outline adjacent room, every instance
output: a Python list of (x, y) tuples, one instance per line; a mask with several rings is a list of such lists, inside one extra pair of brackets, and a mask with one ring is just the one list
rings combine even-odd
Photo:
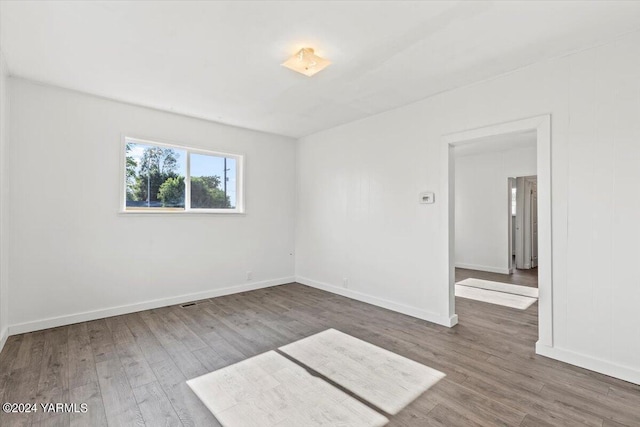
[(508, 133), (472, 141), (455, 147), (455, 258), (456, 296), (514, 308), (527, 309), (537, 301), (538, 296), (537, 257), (537, 134), (530, 131), (521, 133)]
[(0, 402), (0, 426), (522, 426), (640, 426), (640, 280), (635, 266), (640, 258), (640, 198), (634, 197), (640, 172), (640, 1), (0, 1)]

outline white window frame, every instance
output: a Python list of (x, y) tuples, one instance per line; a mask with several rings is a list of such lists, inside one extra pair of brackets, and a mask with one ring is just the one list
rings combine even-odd
[[(121, 151), (121, 157), (120, 208), (119, 213), (128, 215), (167, 214), (175, 215), (186, 214), (244, 214), (244, 155), (209, 150), (187, 146), (182, 144), (151, 139), (129, 136), (122, 136)], [(126, 188), (127, 184), (126, 169), (126, 146), (128, 142), (176, 149), (186, 151), (185, 182), (185, 209), (169, 209), (157, 208), (145, 210), (127, 210), (126, 205)], [(190, 168), (191, 154), (195, 154), (208, 155), (228, 158), (236, 160), (236, 205), (234, 209), (206, 208), (191, 208), (191, 182)]]

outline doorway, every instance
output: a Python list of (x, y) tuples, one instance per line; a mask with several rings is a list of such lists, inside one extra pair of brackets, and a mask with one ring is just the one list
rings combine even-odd
[(448, 312), (451, 326), (458, 322), (455, 310), (455, 161), (455, 149), (497, 136), (531, 131), (535, 132), (537, 153), (536, 190), (537, 219), (536, 224), (537, 243), (535, 247), (537, 254), (536, 261), (538, 273), (539, 298), (538, 307), (538, 341), (535, 346), (553, 347), (553, 318), (551, 246), (551, 152), (550, 115), (545, 115), (446, 135), (442, 137), (443, 145), (441, 163), (444, 186), (443, 203), (442, 209), (447, 231), (444, 244), (445, 264), (448, 294)]
[(508, 185), (510, 192), (508, 197), (509, 209), (508, 222), (510, 252), (509, 250), (510, 275), (523, 270), (533, 270), (537, 268), (538, 262), (538, 229), (537, 186), (537, 175), (529, 176), (513, 177), (508, 179)]

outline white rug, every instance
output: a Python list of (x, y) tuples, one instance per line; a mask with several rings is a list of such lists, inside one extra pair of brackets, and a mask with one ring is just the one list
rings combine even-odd
[(274, 351), (270, 351), (186, 382), (223, 426), (231, 427), (268, 426), (360, 426), (365, 427), (382, 426), (388, 422), (387, 418), (345, 393), (324, 381), (309, 374), (306, 370)]
[(285, 353), (328, 378), (351, 392), (389, 414), (395, 414), (443, 378), (446, 374), (374, 345), (333, 329), (330, 329), (280, 348)]
[(538, 288), (491, 281), (473, 278), (468, 278), (457, 283), (459, 285), (461, 285), (483, 289), (490, 290), (518, 295), (534, 298), (538, 298)]
[(495, 304), (517, 309), (524, 310), (528, 308), (538, 300), (534, 298), (508, 293), (455, 284), (455, 296), (475, 300), (488, 303)]

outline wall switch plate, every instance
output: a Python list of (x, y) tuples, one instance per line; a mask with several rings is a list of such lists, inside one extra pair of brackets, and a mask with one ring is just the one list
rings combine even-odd
[(419, 203), (424, 204), (431, 204), (435, 203), (435, 194), (432, 192), (422, 192), (424, 193), (420, 193), (419, 202)]

